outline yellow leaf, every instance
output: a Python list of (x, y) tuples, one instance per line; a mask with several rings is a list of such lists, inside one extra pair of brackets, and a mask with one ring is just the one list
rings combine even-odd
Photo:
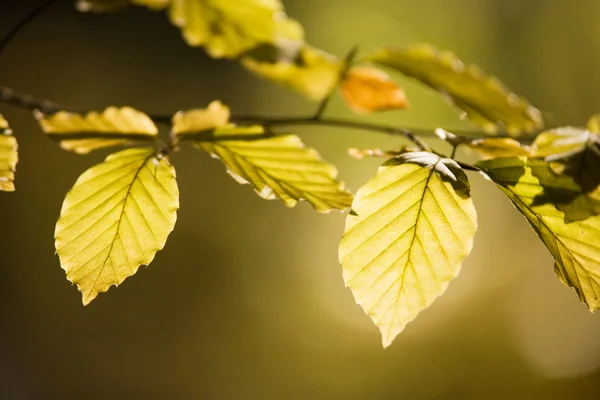
[(366, 60), (394, 69), (427, 85), (447, 96), (455, 105), (464, 112), (471, 122), (481, 127), (486, 131), (492, 133), (503, 131), (515, 136), (524, 133), (530, 133), (540, 129), (543, 125), (541, 113), (524, 99), (511, 92), (497, 79), (484, 74), (479, 68), (473, 65), (464, 65), (452, 52), (440, 52), (436, 49), (428, 45), (416, 45), (403, 48), (388, 47), (380, 49), (367, 56)]
[(251, 71), (265, 78), (275, 81), (300, 92), (312, 100), (317, 101), (324, 99), (338, 84), (344, 65), (342, 60), (309, 46), (305, 46), (301, 49), (296, 57), (292, 59), (284, 58), (275, 62), (261, 61), (252, 57), (246, 57), (242, 60), (242, 64)]
[(562, 127), (540, 133), (536, 138), (532, 146), (532, 156), (541, 158), (551, 157), (549, 159), (562, 158), (571, 154), (581, 152), (585, 150), (588, 143), (592, 142), (594, 137), (598, 137), (598, 135), (583, 129), (568, 127)]
[(180, 28), (184, 38), (190, 46), (202, 46), (213, 58), (234, 58), (262, 44), (278, 44), (282, 41), (289, 40), (303, 42), (303, 31), (298, 23), (287, 18), (283, 6), (279, 0), (133, 0), (135, 4), (146, 6), (156, 10), (168, 7), (171, 23)]
[(477, 164), (503, 191), (510, 199), (518, 210), (526, 217), (529, 223), (555, 259), (555, 272), (563, 283), (574, 288), (578, 294), (581, 301), (586, 303), (591, 311), (600, 309), (600, 223), (600, 216), (596, 215), (580, 221), (567, 222), (565, 213), (556, 207), (566, 192), (571, 192), (577, 189), (577, 185), (567, 176), (556, 176), (547, 163), (542, 160), (537, 160), (521, 157), (485, 161)]
[(441, 158), (431, 153), (418, 152), (404, 154), (385, 163), (374, 177), (357, 192), (339, 249), (339, 257), (343, 267), (345, 283), (352, 291), (357, 302), (371, 318), (381, 331), (384, 348), (389, 346), (400, 332), (439, 296), (445, 292), (450, 281), (459, 273), (462, 261), (470, 253), (477, 225), (476, 212), (471, 199), (469, 185), (466, 175), (453, 160)]
[(215, 128), (227, 126), (229, 124), (230, 112), (229, 108), (218, 101), (212, 101), (206, 109), (196, 109), (183, 112), (179, 112), (173, 117), (172, 126), (172, 133), (177, 136), (187, 134), (195, 134), (214, 130)]
[(408, 108), (408, 104), (404, 90), (386, 74), (380, 70), (369, 67), (352, 67), (346, 74), (342, 82), (340, 87), (343, 97), (348, 105), (355, 113), (366, 114), (378, 111), (383, 111)]
[[(336, 209), (342, 210), (348, 208), (352, 201), (352, 194), (345, 190), (344, 184), (336, 179), (337, 171), (334, 166), (323, 161), (315, 150), (306, 147), (298, 136), (293, 135), (271, 136), (261, 127), (236, 127), (218, 129), (215, 133), (212, 141), (198, 141), (197, 145), (224, 163), (229, 174), (239, 183), (252, 185), (259, 196), (266, 199), (279, 199), (288, 207), (294, 207), (300, 199), (307, 201), (318, 211), (324, 212)], [(246, 140), (223, 140), (232, 137), (242, 138), (247, 135)]]
[(159, 130), (146, 114), (129, 107), (118, 108), (110, 107), (101, 113), (95, 112), (90, 112), (85, 115), (63, 111), (48, 116), (38, 112), (36, 116), (43, 131), (54, 140), (58, 140), (62, 148), (80, 154), (86, 154), (94, 150), (114, 146), (142, 142), (155, 141)]
[(0, 191), (4, 191), (11, 192), (15, 190), (14, 181), (14, 175), (18, 159), (18, 147), (16, 139), (14, 137), (6, 119), (0, 114)]
[(464, 144), (477, 152), (485, 159), (520, 156), (526, 156), (530, 154), (530, 150), (529, 147), (523, 145), (514, 139), (508, 138), (487, 138), (483, 139), (476, 139)]
[(66, 272), (68, 280), (76, 284), (82, 293), (84, 306), (88, 304), (100, 293), (107, 291), (111, 285), (120, 285), (126, 278), (135, 274), (141, 265), (148, 265), (154, 258), (156, 253), (164, 247), (168, 236), (173, 229), (176, 221), (176, 212), (179, 206), (179, 194), (175, 176), (175, 171), (166, 158), (156, 154), (152, 148), (135, 148), (121, 151), (108, 156), (105, 161), (91, 168), (82, 174), (65, 198), (55, 232), (56, 242), (56, 251), (60, 258), (61, 266)]

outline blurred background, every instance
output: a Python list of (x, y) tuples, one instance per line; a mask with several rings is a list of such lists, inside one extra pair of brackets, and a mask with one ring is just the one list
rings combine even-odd
[[(449, 290), (404, 331), (387, 351), (382, 349), (378, 332), (344, 286), (336, 249), (345, 224), (343, 213), (319, 214), (303, 203), (291, 211), (276, 201), (266, 202), (225, 174), (223, 165), (190, 147), (173, 157), (182, 197), (177, 227), (152, 265), (83, 308), (78, 290), (67, 281), (54, 253), (53, 230), (64, 196), (82, 171), (106, 157), (106, 151), (82, 157), (64, 151), (43, 136), (29, 112), (0, 104), (0, 110), (10, 121), (21, 145), (15, 193), (0, 195), (0, 399), (506, 399), (598, 399), (600, 387), (600, 319), (580, 303), (574, 291), (562, 285), (555, 276), (551, 257), (524, 220), (497, 189), (474, 174), (471, 179), (480, 223), (473, 252)], [(287, 0), (288, 13), (303, 23), (310, 43), (341, 56), (357, 43), (363, 51), (377, 45), (425, 42), (454, 51), (465, 61), (477, 63), (546, 113), (551, 125), (584, 125), (589, 115), (600, 112), (600, 3), (596, 0)], [(290, 91), (254, 77), (233, 62), (209, 60), (201, 50), (188, 48), (163, 14), (137, 8), (102, 16), (77, 14), (68, 0), (52, 7), (14, 39), (0, 61), (0, 84), (71, 105), (97, 109), (112, 105), (130, 105), (147, 112), (164, 113), (205, 105), (213, 99), (224, 99), (235, 112), (277, 115), (310, 113), (315, 106)], [(396, 147), (403, 142), (374, 133), (327, 128), (298, 127), (295, 131), (340, 168), (341, 177), (355, 191), (373, 174), (381, 160), (356, 161), (347, 156), (347, 147)], [(403, 79), (412, 109), (368, 118), (373, 121), (412, 126), (456, 128), (465, 126), (437, 94)], [(39, 2), (32, 0), (4, 0), (0, 2), (0, 37)], [(327, 114), (351, 117), (337, 95)]]

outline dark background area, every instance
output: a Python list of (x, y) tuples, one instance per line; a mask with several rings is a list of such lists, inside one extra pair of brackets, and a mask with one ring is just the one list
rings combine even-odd
[[(471, 175), (480, 224), (473, 252), (446, 294), (425, 311), (384, 351), (377, 331), (344, 286), (336, 252), (345, 217), (339, 212), (321, 216), (304, 203), (291, 210), (278, 203), (265, 201), (227, 176), (222, 165), (190, 147), (173, 157), (182, 196), (177, 226), (153, 264), (83, 308), (78, 291), (67, 281), (54, 253), (53, 230), (64, 196), (82, 171), (106, 157), (106, 151), (82, 157), (64, 151), (43, 136), (30, 113), (0, 103), (0, 110), (10, 121), (21, 145), (15, 194), (0, 193), (0, 399), (596, 399), (600, 397), (600, 323), (554, 275), (551, 257), (525, 222), (498, 190), (477, 175)], [(357, 42), (364, 51), (375, 45), (426, 42), (454, 52), (496, 75), (546, 113), (551, 124), (584, 125), (589, 115), (600, 112), (600, 2), (596, 0), (287, 0), (287, 12), (305, 25), (309, 42), (341, 56)], [(232, 62), (211, 60), (199, 49), (188, 48), (163, 14), (137, 8), (102, 16), (77, 14), (69, 0), (53, 6), (15, 38), (0, 60), (0, 84), (70, 105), (99, 109), (112, 105), (130, 105), (146, 112), (165, 113), (205, 105), (213, 99), (224, 99), (236, 113), (305, 114), (315, 107), (292, 92), (254, 77)], [(354, 191), (373, 174), (380, 160), (354, 161), (345, 154), (348, 147), (396, 147), (402, 142), (375, 133), (304, 127), (294, 130), (340, 168), (341, 176)], [(423, 127), (463, 127), (453, 111), (435, 93), (402, 79), (413, 109), (369, 118), (374, 121)], [(0, 5), (0, 37), (38, 3), (31, 0), (1, 0)], [(350, 116), (337, 96), (329, 115)]]

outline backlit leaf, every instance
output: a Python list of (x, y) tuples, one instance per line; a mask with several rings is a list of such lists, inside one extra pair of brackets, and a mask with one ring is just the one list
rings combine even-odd
[[(600, 134), (586, 130), (568, 127), (557, 129), (542, 133), (537, 137), (532, 147), (532, 152), (535, 157), (542, 157), (549, 162), (550, 167), (558, 174), (570, 176), (580, 187), (583, 193), (582, 197), (575, 202), (569, 210), (574, 211), (583, 207), (587, 212), (600, 213)], [(581, 215), (589, 215), (585, 213)]]
[(342, 60), (309, 46), (304, 46), (294, 58), (284, 57), (276, 61), (265, 61), (249, 56), (242, 59), (242, 64), (251, 71), (263, 77), (285, 85), (303, 94), (312, 100), (318, 101), (324, 99), (338, 84), (344, 65)]
[(511, 138), (474, 138), (455, 134), (447, 131), (441, 128), (437, 128), (435, 132), (438, 137), (447, 142), (454, 147), (459, 146), (466, 146), (480, 155), (484, 159), (519, 156), (529, 156), (532, 150), (527, 146), (522, 144), (516, 140)]
[(600, 135), (583, 129), (568, 127), (554, 129), (540, 133), (536, 138), (532, 146), (532, 155), (535, 157), (549, 158), (551, 160), (555, 160), (565, 158), (574, 154), (585, 151), (588, 145), (592, 146), (600, 142)]
[(564, 192), (572, 191), (575, 184), (568, 176), (559, 176), (560, 179), (551, 178), (553, 173), (545, 161), (522, 157), (484, 161), (477, 164), (507, 195), (516, 207), (526, 218), (542, 241), (550, 251), (555, 261), (555, 271), (562, 282), (569, 286), (574, 287), (581, 300), (586, 303), (591, 311), (597, 310), (600, 306), (600, 216), (596, 215), (580, 221), (569, 222), (565, 220), (565, 213), (558, 209), (552, 200), (559, 202)]
[(213, 130), (219, 127), (224, 127), (229, 124), (230, 112), (229, 108), (218, 101), (212, 101), (206, 109), (195, 109), (178, 113), (173, 117), (172, 126), (172, 133), (177, 136), (195, 134)]
[(43, 131), (54, 140), (59, 141), (62, 148), (81, 154), (85, 154), (97, 149), (140, 142), (155, 141), (159, 130), (146, 114), (129, 107), (118, 108), (110, 107), (102, 112), (90, 112), (84, 115), (77, 113), (62, 111), (52, 115), (45, 115), (38, 112), (36, 116)]
[(184, 38), (190, 46), (202, 46), (213, 58), (234, 58), (262, 44), (278, 44), (282, 41), (289, 40), (303, 42), (303, 30), (297, 22), (288, 18), (280, 1), (274, 0), (133, 0), (134, 4), (143, 5), (155, 9), (169, 8), (168, 12), (171, 22), (180, 28)]
[(472, 123), (479, 126), (489, 133), (504, 132), (514, 135), (532, 132), (541, 128), (543, 124), (541, 113), (526, 101), (508, 90), (500, 81), (483, 73), (479, 68), (473, 65), (465, 65), (451, 52), (441, 52), (428, 45), (417, 45), (402, 48), (398, 47), (382, 48), (367, 56), (365, 60), (397, 70), (407, 76), (414, 78), (446, 95), (456, 106), (463, 111)]
[(175, 171), (166, 158), (156, 154), (152, 148), (137, 148), (124, 150), (108, 156), (105, 161), (91, 168), (82, 174), (65, 198), (55, 232), (56, 242), (56, 251), (60, 258), (61, 266), (66, 272), (68, 280), (76, 284), (82, 293), (84, 306), (90, 303), (99, 293), (107, 291), (111, 285), (120, 285), (126, 278), (135, 274), (141, 265), (148, 265), (154, 258), (156, 253), (164, 247), (168, 236), (174, 227), (179, 203)]
[(467, 143), (467, 146), (480, 154), (483, 159), (502, 158), (506, 157), (523, 156), (529, 155), (529, 147), (521, 145), (518, 141), (510, 138), (488, 138), (486, 139), (477, 139)]
[(403, 89), (386, 74), (380, 70), (369, 67), (352, 67), (346, 74), (340, 86), (341, 92), (350, 109), (358, 113), (366, 114), (379, 111), (383, 111), (399, 109), (404, 109), (408, 107), (408, 103)]
[(11, 192), (15, 190), (14, 181), (14, 175), (18, 159), (18, 147), (16, 139), (13, 135), (8, 123), (4, 117), (0, 113), (0, 191), (4, 191)]
[(345, 232), (339, 248), (339, 256), (343, 267), (345, 284), (351, 288), (356, 300), (380, 329), (384, 347), (388, 347), (400, 332), (439, 296), (445, 292), (450, 281), (459, 273), (462, 261), (470, 253), (477, 225), (476, 214), (470, 195), (470, 187), (465, 173), (453, 160), (441, 158), (431, 153), (420, 152), (404, 154), (385, 163), (374, 177), (359, 190), (352, 205), (352, 211), (347, 219)]
[[(197, 145), (224, 163), (229, 174), (239, 183), (252, 185), (259, 196), (266, 199), (278, 199), (289, 207), (293, 207), (300, 199), (309, 202), (316, 210), (324, 212), (335, 209), (343, 210), (349, 207), (352, 201), (352, 194), (345, 190), (344, 184), (336, 179), (337, 171), (334, 166), (323, 161), (315, 150), (306, 147), (298, 136), (290, 135), (272, 136), (260, 126), (252, 127), (234, 127), (217, 129), (211, 141), (197, 141)], [(236, 137), (245, 140), (227, 140)]]

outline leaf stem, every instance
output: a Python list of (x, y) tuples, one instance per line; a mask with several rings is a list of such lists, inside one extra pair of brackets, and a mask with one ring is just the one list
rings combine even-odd
[(454, 144), (452, 148), (452, 150), (451, 154), (449, 158), (454, 159), (458, 148), (459, 144)]

